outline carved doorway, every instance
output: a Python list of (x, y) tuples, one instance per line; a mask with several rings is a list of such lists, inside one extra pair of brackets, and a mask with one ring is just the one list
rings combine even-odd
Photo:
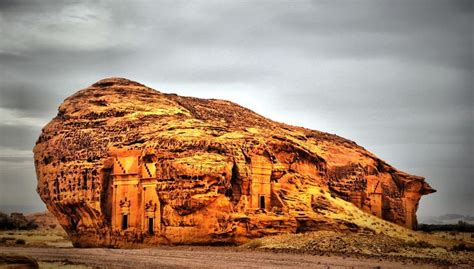
[(259, 198), (259, 208), (263, 210), (265, 210), (265, 195), (260, 195)]
[(149, 219), (148, 217), (148, 233), (150, 234), (154, 234), (154, 220), (151, 216)]
[(123, 216), (122, 214), (122, 230), (126, 230), (128, 227), (128, 215), (124, 214)]

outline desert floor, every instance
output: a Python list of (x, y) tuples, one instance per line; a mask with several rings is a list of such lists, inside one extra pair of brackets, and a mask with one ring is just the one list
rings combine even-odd
[[(407, 241), (380, 234), (359, 232), (355, 233), (345, 233), (324, 231), (273, 236), (253, 240), (241, 246), (161, 246), (140, 249), (74, 248), (63, 230), (57, 227), (53, 229), (26, 231), (0, 231), (0, 268), (19, 268), (10, 266), (16, 263), (18, 257), (29, 257), (38, 263), (40, 268), (68, 268), (72, 269), (85, 268), (325, 268), (474, 268), (474, 253), (470, 247), (473, 237), (471, 233), (466, 234), (456, 233), (457, 238), (445, 238), (450, 234), (438, 233), (432, 234), (416, 233)], [(471, 250), (451, 250), (460, 243)], [(421, 241), (420, 237), (425, 237), (429, 242)], [(9, 259), (9, 263), (1, 262)], [(38, 268), (38, 267), (20, 267), (24, 268)]]
[(94, 248), (88, 249), (62, 248), (44, 247), (0, 247), (0, 255), (21, 255), (28, 256), (40, 262), (40, 267), (59, 268), (67, 267), (72, 268), (93, 268), (97, 267), (104, 268), (440, 268), (444, 266), (432, 264), (421, 264), (411, 261), (389, 261), (379, 258), (355, 257), (346, 257), (326, 255), (322, 256), (314, 255), (245, 250), (234, 247), (176, 246), (178, 247), (163, 247), (144, 249), (134, 249), (130, 250)]

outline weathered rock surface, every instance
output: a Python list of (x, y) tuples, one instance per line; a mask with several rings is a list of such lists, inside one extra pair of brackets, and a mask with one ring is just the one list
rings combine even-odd
[(144, 244), (193, 243), (239, 243), (263, 235), (350, 226), (324, 216), (324, 210), (338, 209), (319, 193), (328, 193), (350, 202), (365, 211), (387, 220), (412, 228), (416, 226), (416, 212), (420, 197), (435, 191), (422, 178), (399, 171), (353, 142), (338, 136), (272, 121), (229, 101), (193, 98), (161, 93), (136, 82), (118, 78), (103, 79), (66, 99), (59, 109), (58, 115), (45, 127), (34, 149), (39, 195), (70, 236), (75, 246), (98, 246), (131, 247)]

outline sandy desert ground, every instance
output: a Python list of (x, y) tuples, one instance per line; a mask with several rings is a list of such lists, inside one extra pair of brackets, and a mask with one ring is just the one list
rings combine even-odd
[(73, 248), (63, 231), (55, 229), (38, 231), (6, 231), (0, 232), (0, 268), (2, 268), (1, 257), (16, 256), (25, 256), (30, 257), (39, 263), (39, 268), (403, 268), (471, 268), (474, 264), (474, 253), (470, 251), (454, 251), (422, 244), (404, 243), (396, 239), (382, 235), (377, 235), (360, 233), (352, 234), (343, 234), (325, 231), (293, 235), (283, 235), (263, 238), (254, 240), (243, 246), (163, 246), (141, 249), (110, 249), (100, 248), (81, 249)]
[(55, 248), (21, 247), (0, 247), (0, 253), (11, 255), (24, 255), (39, 260), (41, 267), (53, 267), (62, 268), (65, 264), (72, 268), (76, 265), (80, 268), (96, 267), (105, 268), (402, 268), (440, 268), (445, 267), (440, 265), (415, 263), (411, 261), (390, 261), (379, 258), (344, 257), (329, 255), (315, 255), (244, 250), (232, 247), (179, 246), (181, 247), (164, 247), (126, 250), (120, 249), (93, 249)]

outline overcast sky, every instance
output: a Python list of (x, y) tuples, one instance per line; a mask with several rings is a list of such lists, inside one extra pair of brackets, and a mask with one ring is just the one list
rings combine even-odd
[(423, 176), (439, 192), (422, 198), (419, 211), (420, 216), (438, 215), (448, 213), (474, 214), (474, 155), (473, 38), (474, 0), (411, 1), (195, 1), (89, 1), (34, 1), (0, 0), (0, 210), (36, 211), (45, 209), (35, 190), (36, 182), (32, 157), (32, 149), (42, 127), (55, 116), (59, 105), (66, 97), (102, 78), (118, 76), (138, 81), (158, 90), (191, 96), (232, 100), (274, 120), (337, 134), (355, 141), (396, 167), (409, 173)]

